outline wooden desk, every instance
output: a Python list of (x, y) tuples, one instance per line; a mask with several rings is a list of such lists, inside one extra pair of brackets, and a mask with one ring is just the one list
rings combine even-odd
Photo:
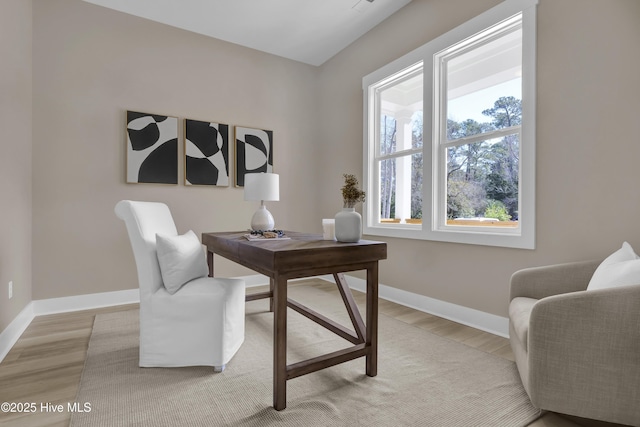
[[(209, 274), (212, 278), (214, 253), (270, 277), (270, 291), (246, 296), (247, 301), (270, 297), (270, 310), (274, 312), (274, 340), (273, 405), (276, 410), (286, 409), (286, 380), (313, 372), (360, 357), (366, 356), (366, 375), (377, 376), (378, 280), (378, 261), (386, 258), (386, 243), (362, 240), (357, 243), (341, 243), (323, 240), (321, 236), (294, 232), (285, 232), (291, 240), (271, 240), (249, 241), (243, 236), (246, 232), (227, 233), (202, 233), (202, 242), (207, 248), (207, 258), (209, 266)], [(291, 308), (354, 344), (352, 347), (289, 365), (286, 359), (287, 337), (287, 307)], [(353, 325), (355, 332), (296, 302), (287, 298), (287, 284), (289, 279), (315, 276), (333, 274)], [(366, 305), (366, 326), (362, 318), (342, 273), (357, 270), (366, 270), (367, 282)]]

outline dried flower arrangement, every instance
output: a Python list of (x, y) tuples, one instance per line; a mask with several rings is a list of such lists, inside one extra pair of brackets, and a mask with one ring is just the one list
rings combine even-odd
[(345, 181), (345, 185), (341, 188), (345, 208), (353, 208), (357, 202), (365, 202), (365, 192), (358, 188), (359, 183), (355, 175), (351, 174), (343, 174)]

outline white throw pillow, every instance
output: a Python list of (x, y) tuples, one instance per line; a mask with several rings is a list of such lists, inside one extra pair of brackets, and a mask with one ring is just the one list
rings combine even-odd
[(202, 246), (199, 240), (193, 231), (189, 230), (185, 235), (171, 236), (156, 234), (157, 255), (164, 285), (167, 290), (170, 294), (174, 294), (186, 283), (194, 279), (206, 276), (208, 275), (208, 268)]
[(628, 243), (624, 242), (621, 248), (605, 259), (598, 267), (594, 273), (586, 290), (602, 289), (628, 285), (640, 284), (640, 258)]

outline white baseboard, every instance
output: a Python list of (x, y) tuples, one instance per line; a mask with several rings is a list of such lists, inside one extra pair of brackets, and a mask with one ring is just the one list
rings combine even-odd
[(35, 316), (33, 308), (33, 302), (30, 302), (0, 334), (0, 362), (2, 362), (11, 349), (29, 325)]
[(254, 274), (256, 275), (242, 276), (235, 277), (233, 278), (243, 279), (247, 288), (255, 287), (259, 286), (268, 285), (269, 283), (269, 279), (267, 276), (260, 274)]
[(136, 303), (140, 301), (138, 288), (127, 290), (99, 293), (47, 299), (35, 300), (29, 303), (9, 325), (5, 330), (0, 333), (0, 363), (3, 360), (14, 345), (36, 316), (77, 311), (105, 307)]
[[(0, 363), (12, 347), (29, 325), (35, 316), (76, 311), (120, 305), (138, 303), (140, 299), (138, 289), (127, 290), (83, 295), (39, 300), (35, 300), (28, 304), (0, 335)], [(508, 319), (473, 309), (439, 300), (380, 284), (379, 289), (379, 297), (403, 305), (503, 337), (508, 337)], [(270, 284), (267, 276), (257, 274), (238, 278), (244, 279), (248, 288)], [(364, 292), (366, 291), (366, 280), (347, 275), (346, 277), (350, 288)], [(327, 275), (318, 278), (333, 282), (333, 276)]]
[(46, 299), (33, 301), (34, 309), (35, 316), (84, 310), (128, 304), (139, 303), (140, 297), (138, 288), (126, 290), (100, 293)]
[[(431, 314), (468, 326), (503, 337), (508, 338), (509, 334), (508, 329), (508, 318), (502, 317), (477, 310), (443, 301), (384, 285), (380, 283), (379, 288), (379, 297), (411, 308)], [(366, 293), (366, 280), (351, 276), (345, 275), (350, 288)], [(327, 275), (320, 278), (333, 282), (334, 280), (332, 275)]]

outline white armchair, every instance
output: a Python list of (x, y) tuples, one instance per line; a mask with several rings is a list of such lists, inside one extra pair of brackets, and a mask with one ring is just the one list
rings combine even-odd
[[(245, 282), (239, 279), (230, 279), (202, 277), (189, 281), (171, 294), (164, 285), (156, 247), (156, 235), (178, 236), (174, 222), (168, 207), (161, 203), (122, 200), (115, 207), (116, 215), (125, 222), (136, 262), (140, 292), (140, 344), (139, 367), (150, 367), (213, 366), (216, 371), (221, 371), (239, 349), (244, 340)], [(206, 265), (204, 251), (201, 260)]]

